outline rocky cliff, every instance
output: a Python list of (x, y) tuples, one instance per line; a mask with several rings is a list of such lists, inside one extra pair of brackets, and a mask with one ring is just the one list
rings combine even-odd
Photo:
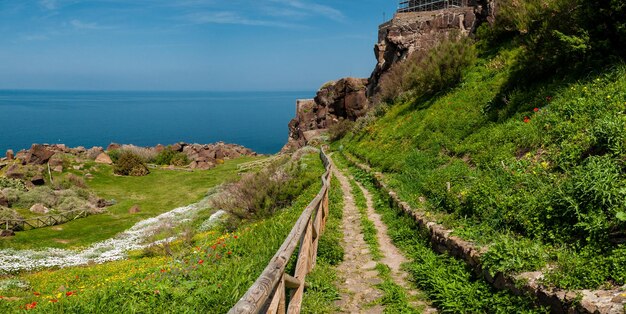
[(471, 0), (469, 6), (435, 11), (421, 12), (396, 13), (393, 19), (379, 26), (378, 43), (374, 46), (374, 51), (377, 62), (376, 66), (369, 79), (347, 78), (325, 84), (318, 92), (314, 100), (298, 100), (296, 116), (289, 124), (289, 140), (282, 151), (287, 152), (303, 146), (311, 139), (318, 136), (335, 123), (342, 119), (355, 120), (366, 113), (378, 90), (378, 82), (393, 65), (404, 60), (413, 52), (430, 49), (440, 40), (453, 32), (466, 36), (471, 35), (483, 22), (493, 22), (495, 6), (493, 0)]
[(282, 151), (285, 152), (292, 151), (303, 146), (312, 139), (318, 136), (329, 127), (343, 119), (355, 120), (359, 117), (364, 115), (367, 111), (369, 103), (366, 94), (367, 79), (349, 78), (344, 78), (337, 81), (330, 82), (321, 87), (314, 99), (300, 100), (297, 101), (296, 116), (289, 124), (289, 140)]

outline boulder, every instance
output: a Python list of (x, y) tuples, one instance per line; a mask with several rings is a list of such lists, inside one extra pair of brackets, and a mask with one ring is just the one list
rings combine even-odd
[(95, 158), (95, 162), (97, 163), (110, 165), (114, 163), (112, 161), (111, 159), (106, 153), (102, 152)]
[(50, 210), (43, 205), (44, 204), (36, 203), (38, 204), (34, 204), (30, 209), (30, 210), (32, 213), (43, 214), (47, 214), (49, 211)]
[(101, 198), (98, 198), (96, 201), (96, 207), (99, 208), (103, 208), (108, 206), (108, 204), (106, 200)]
[(196, 167), (197, 169), (206, 170), (210, 169), (215, 167), (215, 164), (208, 162), (198, 162)]
[(160, 144), (156, 145), (158, 146), (155, 146), (154, 150), (158, 153), (160, 153), (165, 150), (165, 146), (164, 146)]
[(135, 205), (133, 206), (128, 210), (129, 214), (135, 214), (141, 212), (141, 209), (139, 205)]
[(120, 149), (122, 146), (120, 144), (114, 143), (110, 143), (112, 144), (109, 144), (106, 150), (110, 152), (111, 151)]
[(52, 171), (60, 173), (63, 172), (63, 166), (61, 165), (57, 166), (56, 166), (52, 168)]
[(91, 173), (87, 173), (83, 176), (88, 179), (93, 179), (94, 177)]
[(78, 146), (78, 147), (71, 149), (70, 152), (75, 155), (82, 154), (80, 153), (85, 153), (86, 151), (85, 147), (81, 146)]
[(216, 159), (216, 152), (210, 149), (210, 148), (206, 148), (199, 151), (198, 155), (203, 158), (207, 161)]
[(22, 161), (22, 165), (23, 163), (24, 165), (30, 160), (31, 156), (31, 155), (30, 151), (25, 150), (21, 150), (15, 154), (15, 159)]
[(15, 164), (14, 164), (10, 166), (9, 166), (6, 171), (5, 174), (6, 177), (14, 179), (22, 179), (24, 178), (24, 174), (19, 166)]
[(55, 153), (54, 151), (50, 150), (45, 146), (38, 144), (33, 144), (30, 150), (30, 158), (23, 160), (30, 164), (37, 165), (41, 165), (46, 164)]
[(35, 175), (30, 181), (34, 186), (40, 186), (45, 185), (45, 181), (42, 175), (38, 174), (39, 175)]
[(55, 153), (50, 159), (48, 162), (49, 166), (52, 167), (63, 166), (64, 161), (63, 160), (63, 156), (59, 153)]
[(13, 150), (9, 149), (8, 151), (7, 149), (6, 156), (7, 160), (12, 161), (15, 157)]
[(10, 230), (1, 230), (0, 233), (0, 237), (10, 237), (15, 235), (15, 232), (13, 230), (9, 229)]
[(182, 152), (183, 148), (183, 145), (181, 143), (177, 143), (170, 146), (170, 148), (174, 151), (178, 152)]
[(101, 147), (93, 147), (85, 152), (88, 158), (94, 160), (103, 153), (104, 153), (104, 149)]

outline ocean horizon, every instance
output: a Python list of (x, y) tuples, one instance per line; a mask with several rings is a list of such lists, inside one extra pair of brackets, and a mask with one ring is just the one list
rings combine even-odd
[(8, 148), (17, 151), (28, 148), (33, 144), (64, 144), (70, 147), (82, 146), (86, 147), (99, 146), (106, 147), (110, 143), (131, 144), (142, 146), (164, 145), (182, 142), (206, 144), (220, 141), (242, 145), (264, 154), (275, 154), (286, 143), (288, 136), (288, 123), (295, 115), (296, 99), (312, 98), (315, 93), (304, 91), (240, 91), (222, 92), (200, 91), (77, 91), (45, 90), (0, 90), (0, 123), (2, 130), (0, 137), (0, 151), (2, 156)]

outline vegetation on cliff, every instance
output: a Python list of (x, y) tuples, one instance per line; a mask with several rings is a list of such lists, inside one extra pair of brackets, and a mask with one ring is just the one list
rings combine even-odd
[[(428, 69), (413, 58), (395, 70), (419, 83), (401, 85), (403, 94), (376, 110), (380, 118), (373, 114), (356, 123), (357, 127), (335, 146), (357, 156), (388, 175), (389, 182), (414, 208), (423, 208), (462, 237), (490, 247), (482, 262), (494, 272), (517, 272), (539, 270), (550, 266), (544, 281), (548, 284), (568, 289), (609, 287), (626, 284), (626, 233), (626, 202), (624, 161), (626, 157), (626, 67), (622, 64), (624, 37), (624, 4), (614, 1), (537, 1), (513, 1), (510, 8), (501, 10), (494, 27), (483, 26), (478, 33), (478, 58), (464, 66), (459, 84), (445, 85), (426, 94), (418, 87), (421, 79), (412, 68)], [(441, 62), (452, 62), (443, 55)]]

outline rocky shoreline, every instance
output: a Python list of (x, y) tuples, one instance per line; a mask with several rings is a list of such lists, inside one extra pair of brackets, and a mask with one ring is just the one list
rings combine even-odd
[(188, 168), (205, 170), (210, 169), (225, 160), (245, 156), (256, 156), (257, 153), (246, 147), (235, 144), (228, 144), (221, 142), (210, 144), (193, 144), (181, 142), (165, 146), (160, 144), (152, 147), (141, 147), (133, 145), (127, 145), (112, 143), (105, 148), (97, 146), (88, 149), (81, 146), (70, 148), (63, 144), (33, 144), (30, 149), (16, 152), (8, 149), (4, 157), (0, 158), (0, 170), (7, 167), (4, 172), (5, 177), (16, 179), (24, 179), (26, 175), (22, 170), (25, 166), (38, 169), (39, 175), (34, 175), (31, 179), (35, 185), (41, 181), (44, 173), (47, 169), (44, 165), (49, 166), (51, 172), (64, 172), (63, 155), (71, 155), (86, 162), (90, 160), (105, 164), (113, 164), (109, 154), (117, 150), (140, 151), (146, 154), (151, 154), (155, 155), (167, 149), (185, 154), (189, 160)]

